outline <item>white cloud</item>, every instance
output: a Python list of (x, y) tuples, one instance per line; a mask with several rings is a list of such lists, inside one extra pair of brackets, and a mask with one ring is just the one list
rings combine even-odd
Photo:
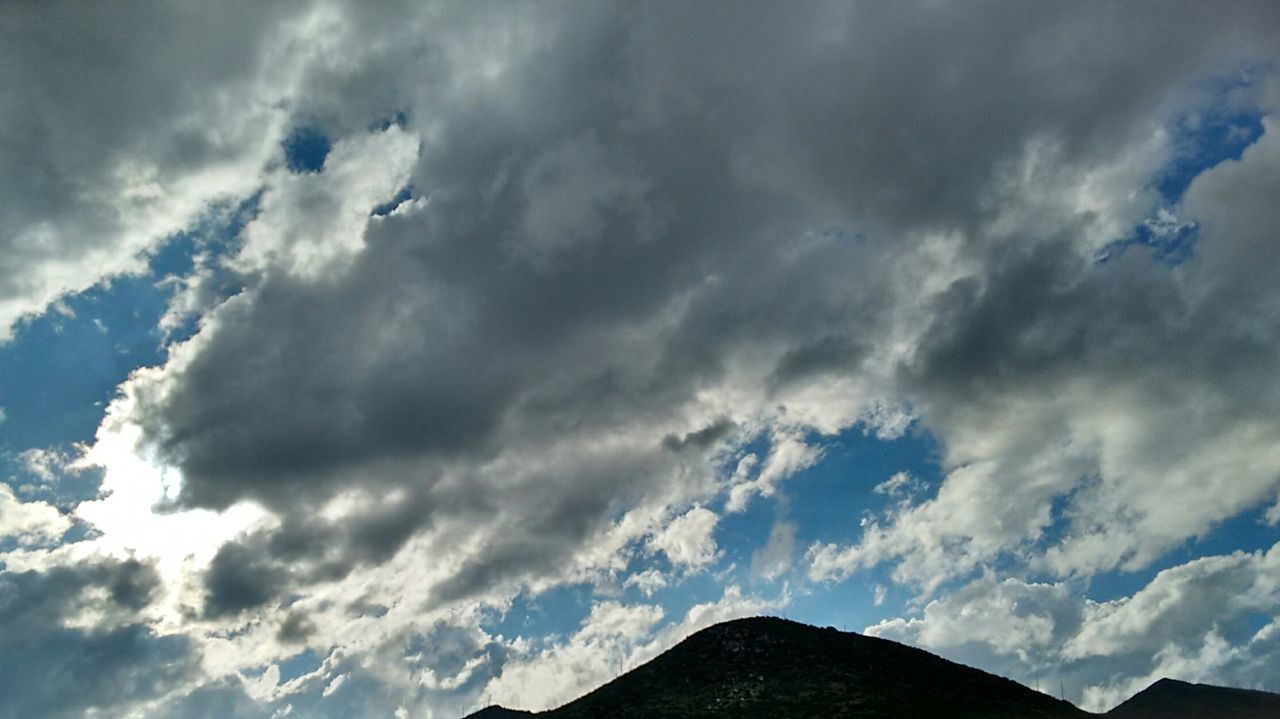
[(654, 631), (654, 626), (663, 618), (663, 609), (653, 605), (625, 605), (610, 601), (596, 604), (578, 632), (562, 643), (530, 655), (513, 657), (485, 690), (482, 704), (497, 703), (509, 707), (521, 707), (538, 711), (558, 706), (651, 659), (698, 630), (722, 621), (761, 613), (782, 606), (779, 602), (744, 595), (738, 587), (731, 584), (717, 601), (694, 605), (682, 619)]
[(19, 499), (7, 484), (0, 483), (0, 537), (16, 539), (20, 545), (26, 546), (56, 542), (72, 525), (72, 521), (55, 507), (41, 501), (24, 502)]
[(1149, 584), (1130, 598), (1093, 606), (1082, 629), (1063, 650), (1066, 657), (1073, 659), (1121, 654), (1142, 646), (1156, 651), (1190, 637), (1197, 639), (1204, 637), (1218, 625), (1254, 613), (1270, 615), (1280, 608), (1280, 544), (1265, 552), (1245, 553), (1200, 558), (1160, 572)]
[(718, 551), (714, 533), (719, 518), (716, 513), (704, 507), (695, 507), (672, 521), (669, 525), (651, 538), (649, 544), (652, 549), (663, 552), (675, 567), (694, 569), (702, 568), (717, 559)]
[(668, 581), (663, 573), (654, 567), (629, 576), (622, 585), (626, 587), (636, 587), (646, 596), (651, 596), (668, 585)]
[(375, 221), (369, 217), (373, 207), (390, 199), (407, 182), (412, 164), (417, 160), (418, 138), (394, 125), (380, 132), (340, 139), (334, 145), (326, 159), (323, 172), (294, 174), (279, 168), (261, 199), (259, 215), (244, 229), (245, 244), (232, 263), (232, 267), (245, 273), (280, 270), (314, 282), (340, 272), (363, 247), (365, 224)]
[(77, 471), (74, 462), (74, 457), (65, 452), (46, 448), (29, 448), (18, 455), (24, 469), (45, 485), (52, 485), (66, 473)]
[[(821, 456), (821, 449), (808, 443), (798, 433), (784, 429), (774, 433), (771, 439), (772, 447), (754, 479), (735, 484), (731, 489), (726, 509), (730, 512), (740, 512), (744, 511), (751, 497), (757, 495), (768, 497), (773, 495), (779, 483), (797, 472), (813, 465)], [(850, 422), (852, 418), (845, 416), (845, 422)]]
[(611, 601), (594, 605), (579, 631), (564, 643), (528, 657), (515, 659), (502, 668), (502, 673), (484, 690), (488, 700), (512, 707), (524, 707), (539, 710), (555, 707), (606, 681), (637, 664), (633, 657), (649, 641), (651, 628), (663, 618), (663, 609), (653, 605), (624, 605)]
[(1021, 671), (1029, 672), (1040, 669), (1046, 653), (1060, 649), (1062, 627), (1075, 621), (1071, 614), (1080, 612), (1078, 599), (1064, 585), (1030, 584), (1011, 578), (998, 582), (990, 578), (984, 578), (925, 606), (921, 618), (888, 620), (867, 629), (867, 633), (890, 638), (908, 639), (914, 644), (933, 649), (952, 649), (970, 644), (984, 645), (1000, 655), (1015, 657)]
[(897, 472), (887, 480), (873, 487), (874, 493), (888, 496), (894, 498), (908, 498), (913, 494), (921, 489), (921, 483), (907, 472)]

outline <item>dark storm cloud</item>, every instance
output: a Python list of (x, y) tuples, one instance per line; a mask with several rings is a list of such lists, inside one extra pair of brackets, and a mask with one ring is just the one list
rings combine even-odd
[[(196, 668), (187, 639), (179, 636), (158, 637), (136, 615), (159, 584), (154, 569), (138, 562), (106, 560), (44, 571), (0, 572), (0, 685), (0, 717), (78, 717), (91, 708), (114, 712), (141, 700), (157, 697), (188, 680)], [(88, 626), (79, 626), (82, 613), (94, 618)]]
[(205, 584), (207, 592), (206, 611), (209, 616), (217, 617), (259, 607), (275, 597), (286, 585), (287, 574), (286, 570), (276, 566), (253, 554), (251, 550), (242, 544), (228, 543), (219, 549), (205, 575)]
[[(681, 458), (661, 450), (666, 437), (694, 438), (714, 423), (740, 423), (785, 404), (820, 378), (865, 381), (868, 394), (901, 385), (945, 438), (960, 404), (1027, 390), (1078, 371), (1107, 375), (1167, 354), (1171, 343), (1203, 344), (1204, 335), (1182, 324), (1175, 283), (1133, 253), (1097, 270), (1084, 261), (1096, 210), (1053, 197), (1024, 211), (1065, 220), (1048, 233), (1005, 211), (1034, 189), (1009, 183), (1042, 144), (1066, 184), (1142, 144), (1203, 78), (1269, 53), (1280, 20), (1267, 4), (1109, 4), (929, 5), (839, 5), (643, 5), (551, 16), (521, 6), (528, 33), (499, 47), (487, 27), (505, 22), (482, 10), (442, 22), (472, 45), (425, 33), (427, 79), (472, 76), (489, 62), (499, 67), (492, 79), (398, 88), (404, 72), (378, 78), (360, 97), (395, 97), (407, 130), (425, 136), (411, 182), (419, 199), (367, 224), (364, 250), (320, 279), (269, 265), (254, 268), (250, 289), (212, 314), (204, 331), (158, 381), (133, 386), (147, 446), (184, 472), (180, 505), (221, 508), (243, 499), (259, 500), (284, 517), (282, 528), (224, 548), (206, 579), (214, 613), (258, 606), (290, 587), (386, 560), (413, 535), (459, 516), (475, 522), (455, 539), (483, 537), (438, 594), (444, 600), (474, 596), (495, 583), (552, 571), (626, 506), (671, 490)], [(320, 521), (313, 537), (303, 528), (321, 506), (353, 488), (401, 505), (374, 523), (356, 511), (350, 530)], [(326, 97), (365, 77), (357, 64), (348, 77), (330, 66), (313, 99), (335, 140), (365, 131)], [(933, 300), (923, 293), (930, 236), (955, 237), (958, 280)], [(906, 322), (930, 328), (904, 368), (895, 369)], [(703, 406), (698, 399), (753, 391), (756, 398), (736, 407)], [(1155, 199), (1140, 193), (1114, 213), (1133, 223)], [(998, 226), (1007, 220), (1031, 226), (1012, 240)], [(386, 28), (353, 10), (355, 27)]]

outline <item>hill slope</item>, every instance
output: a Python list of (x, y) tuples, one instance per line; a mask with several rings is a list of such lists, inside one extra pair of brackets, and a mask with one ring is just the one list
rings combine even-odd
[(1162, 679), (1134, 696), (1105, 715), (1106, 719), (1274, 719), (1280, 716), (1280, 695), (1264, 692), (1188, 683), (1169, 679)]
[(889, 640), (809, 626), (776, 618), (762, 617), (728, 622), (702, 630), (645, 665), (558, 709), (535, 714), (542, 719), (555, 719), (729, 717), (736, 719), (862, 717), (946, 717), (950, 719), (1082, 719), (1093, 715), (1019, 684)]

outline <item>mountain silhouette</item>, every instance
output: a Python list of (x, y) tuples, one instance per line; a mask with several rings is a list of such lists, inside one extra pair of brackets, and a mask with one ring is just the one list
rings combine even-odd
[(1134, 696), (1105, 715), (1109, 719), (1280, 719), (1280, 695), (1264, 692), (1190, 683), (1169, 679), (1162, 679)]
[(1106, 714), (1093, 714), (1013, 681), (893, 641), (770, 617), (758, 617), (725, 622), (699, 631), (651, 661), (559, 708), (535, 713), (490, 706), (465, 719), (704, 719), (834, 719), (839, 717), (899, 719), (1280, 719), (1280, 695), (1167, 680), (1159, 681)]
[[(1093, 716), (1066, 702), (1035, 691), (1013, 681), (949, 661), (919, 649), (888, 640), (805, 625), (778, 618), (762, 617), (725, 622), (699, 631), (660, 656), (580, 698), (558, 708), (533, 715), (542, 719), (619, 719), (707, 717), (750, 719), (860, 717), (890, 718), (919, 717), (962, 719), (1080, 719)], [(498, 719), (492, 706), (469, 719)]]
[(526, 711), (509, 709), (501, 706), (494, 705), (485, 708), (468, 716), (466, 719), (521, 719), (536, 716), (534, 713)]

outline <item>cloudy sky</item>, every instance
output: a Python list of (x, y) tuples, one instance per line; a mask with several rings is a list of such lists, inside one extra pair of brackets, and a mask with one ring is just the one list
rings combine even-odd
[(0, 9), (0, 717), (455, 717), (491, 702), (540, 710), (577, 696), (722, 618), (768, 613), (897, 639), (1105, 710), (1160, 676), (1280, 691), (1280, 11), (1274, 2), (447, 2), (14, 2)]

